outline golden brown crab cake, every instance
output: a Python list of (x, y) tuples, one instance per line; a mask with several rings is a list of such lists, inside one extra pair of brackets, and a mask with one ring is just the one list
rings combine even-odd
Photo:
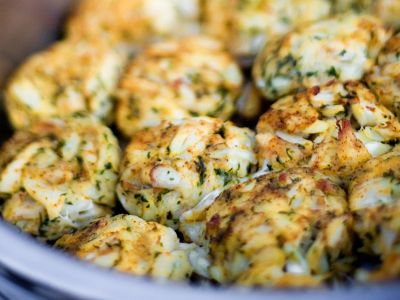
[(396, 117), (378, 101), (376, 97), (366, 86), (359, 82), (351, 82), (341, 83), (336, 80), (321, 86), (316, 86), (304, 92), (282, 98), (273, 104), (269, 110), (261, 117), (257, 126), (257, 143), (256, 150), (260, 164), (265, 162), (275, 170), (279, 170), (296, 166), (307, 166), (321, 171), (325, 173), (338, 175), (345, 179), (364, 163), (372, 158), (389, 152), (398, 141), (400, 137), (400, 125)]
[(191, 252), (195, 247), (194, 245), (184, 244), (180, 243), (176, 233), (170, 228), (154, 222), (147, 222), (135, 216), (129, 215), (118, 215), (111, 217), (104, 217), (95, 221), (87, 227), (71, 234), (67, 234), (62, 237), (56, 242), (55, 246), (63, 249), (69, 253), (82, 259), (103, 267), (110, 268), (135, 275), (169, 279), (174, 280), (182, 280), (189, 277), (192, 272), (192, 268), (189, 258)]
[(112, 113), (114, 102), (112, 94), (116, 86), (125, 60), (124, 56), (107, 47), (97, 43), (63, 41), (52, 46), (48, 49), (33, 55), (19, 68), (10, 81), (6, 90), (6, 106), (12, 125), (16, 128), (24, 128), (39, 120), (46, 120), (53, 117), (65, 117), (78, 112), (83, 112), (94, 116), (106, 123), (112, 122)]
[(400, 118), (400, 34), (397, 34), (390, 39), (378, 57), (377, 64), (373, 69), (366, 77), (366, 81), (369, 86), (377, 95), (382, 103), (392, 111)]
[(104, 1), (92, 0), (82, 0), (79, 4), (67, 23), (66, 29), (68, 37), (74, 39), (99, 39), (104, 40), (114, 45), (122, 45), (137, 51), (145, 44), (166, 38), (177, 37), (199, 33), (199, 7), (198, 0), (108, 0)]
[(356, 275), (359, 280), (370, 281), (383, 280), (395, 278), (400, 276), (400, 163), (400, 152), (393, 151), (384, 155), (369, 161), (359, 171), (350, 183), (349, 190), (349, 202), (350, 208), (354, 215), (354, 230), (362, 242), (362, 247), (359, 251), (380, 257), (382, 261), (382, 265), (373, 271), (359, 270)]
[(349, 10), (353, 10), (358, 13), (367, 13), (372, 14), (380, 18), (386, 25), (399, 29), (400, 27), (400, 22), (399, 18), (400, 12), (400, 2), (397, 0), (332, 0), (333, 11), (338, 12), (348, 12)]
[(23, 131), (19, 131), (8, 141), (4, 145), (1, 151), (0, 168), (0, 196), (5, 202), (2, 212), (3, 218), (24, 230), (43, 239), (52, 240), (69, 231), (86, 225), (95, 218), (109, 214), (115, 203), (115, 189), (120, 157), (118, 142), (110, 130), (93, 118), (77, 117), (67, 119), (55, 119), (40, 122)]
[(236, 127), (232, 123), (206, 117), (199, 117), (176, 122), (164, 121), (158, 126), (140, 131), (133, 135), (132, 140), (126, 150), (125, 158), (122, 164), (120, 177), (117, 189), (118, 196), (124, 208), (130, 213), (141, 217), (147, 220), (156, 221), (174, 228), (177, 228), (180, 215), (187, 210), (193, 208), (203, 197), (217, 189), (221, 189), (236, 182), (250, 174), (256, 162), (253, 150), (254, 144), (254, 133), (248, 129)]
[(283, 35), (300, 25), (315, 21), (324, 17), (330, 13), (330, 2), (326, 0), (253, 0), (248, 1), (240, 0), (206, 0), (202, 2), (203, 26), (205, 32), (218, 38), (224, 41), (232, 53), (242, 56), (256, 55), (267, 40), (276, 35)]
[(319, 21), (307, 26), (302, 27), (289, 33), (283, 37), (268, 42), (257, 58), (253, 68), (253, 73), (256, 85), (267, 98), (273, 101), (280, 97), (293, 93), (300, 89), (322, 84), (334, 79), (342, 81), (361, 79), (365, 73), (372, 68), (376, 58), (386, 41), (390, 36), (391, 32), (384, 27), (380, 20), (370, 16), (361, 16), (346, 14)]
[(121, 80), (118, 93), (117, 124), (121, 131), (128, 136), (140, 129), (158, 124), (162, 120), (171, 120), (204, 115), (227, 119), (233, 114), (236, 100), (240, 94), (243, 78), (239, 67), (232, 57), (225, 51), (220, 42), (206, 37), (191, 37), (186, 39), (167, 41), (151, 45), (141, 54), (134, 59), (127, 69)]
[(198, 230), (200, 243), (209, 250), (210, 265), (208, 269), (211, 278), (221, 283), (235, 283), (251, 286), (315, 286), (329, 279), (333, 279), (349, 271), (352, 246), (350, 232), (351, 220), (344, 190), (336, 183), (337, 179), (328, 177), (306, 168), (293, 168), (278, 172), (271, 172), (228, 188), (190, 221), (202, 222), (203, 230)]

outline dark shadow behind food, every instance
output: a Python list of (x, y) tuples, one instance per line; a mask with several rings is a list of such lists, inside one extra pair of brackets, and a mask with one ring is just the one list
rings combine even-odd
[[(33, 53), (44, 48), (62, 35), (62, 24), (65, 17), (69, 10), (74, 5), (74, 0), (0, 0), (0, 90), (3, 90), (8, 78), (16, 67), (28, 56)], [(1, 92), (0, 97), (0, 141), (4, 141), (11, 134), (11, 130), (4, 112), (3, 95)]]

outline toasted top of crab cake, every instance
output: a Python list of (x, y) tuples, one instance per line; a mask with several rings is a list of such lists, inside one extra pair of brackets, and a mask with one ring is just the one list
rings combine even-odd
[(6, 108), (12, 125), (17, 129), (27, 127), (39, 120), (46, 120), (53, 117), (66, 117), (78, 112), (92, 115), (109, 124), (113, 119), (112, 112), (114, 104), (112, 94), (116, 86), (125, 61), (125, 56), (100, 43), (63, 41), (55, 44), (49, 48), (30, 57), (17, 70), (9, 82), (5, 92)]
[(280, 97), (296, 92), (300, 89), (322, 84), (334, 79), (342, 81), (361, 79), (365, 73), (371, 69), (379, 52), (391, 34), (378, 19), (371, 16), (346, 14), (340, 15), (305, 26), (299, 28), (282, 37), (267, 42), (264, 48), (259, 54), (253, 67), (253, 73), (256, 84), (266, 98), (273, 101)]
[(370, 73), (365, 78), (368, 85), (377, 95), (382, 103), (392, 111), (400, 118), (400, 32), (390, 39), (388, 41), (378, 57), (376, 64)]
[(374, 157), (379, 156), (390, 151), (400, 138), (400, 124), (395, 116), (379, 102), (376, 96), (363, 84), (359, 82), (344, 82), (333, 81), (324, 85), (316, 86), (301, 93), (285, 97), (274, 103), (271, 107), (258, 121), (256, 138), (257, 142), (256, 151), (261, 164), (265, 161), (275, 170), (283, 169), (296, 166), (306, 166), (320, 170), (325, 173), (338, 175), (345, 179), (364, 163)]
[(192, 272), (192, 268), (189, 258), (189, 253), (196, 247), (193, 245), (185, 244), (181, 244), (175, 232), (170, 228), (154, 222), (147, 222), (135, 216), (129, 215), (118, 215), (111, 217), (104, 217), (95, 221), (87, 227), (71, 234), (67, 234), (62, 237), (56, 242), (55, 246), (63, 249), (69, 253), (79, 258), (107, 268), (112, 268), (117, 270), (135, 275), (169, 279), (174, 280), (182, 280), (188, 278)]
[(99, 39), (104, 40), (114, 45), (123, 45), (136, 50), (140, 49), (143, 45), (152, 42), (165, 38), (178, 37), (197, 33), (199, 30), (199, 0), (110, 0), (106, 1), (90, 0), (82, 0), (76, 8), (74, 12), (67, 22), (66, 31), (68, 38), (73, 39)]
[(209, 277), (221, 283), (235, 283), (251, 286), (283, 286), (287, 287), (306, 286), (315, 286), (349, 271), (351, 252), (351, 239), (349, 232), (351, 221), (348, 209), (345, 191), (337, 184), (337, 178), (329, 177), (305, 168), (293, 168), (278, 172), (271, 172), (230, 187), (206, 206), (200, 214), (195, 214), (184, 220), (188, 229), (191, 224), (200, 223), (203, 229), (198, 231), (197, 242), (209, 250)]
[(232, 123), (206, 117), (200, 117), (175, 122), (163, 121), (160, 125), (135, 133), (125, 152), (125, 156), (121, 168), (120, 178), (117, 189), (119, 199), (124, 207), (129, 213), (140, 216), (146, 220), (153, 220), (177, 229), (180, 215), (185, 211), (195, 206), (203, 197), (217, 189), (222, 189), (248, 175), (253, 171), (256, 161), (253, 150), (254, 144), (254, 133), (248, 129), (235, 127)]
[(66, 119), (54, 119), (37, 123), (28, 129), (16, 132), (12, 138), (4, 144), (0, 152), (0, 195), (5, 202), (2, 213), (4, 219), (19, 226), (21, 229), (45, 239), (55, 239), (64, 233), (87, 224), (95, 218), (111, 213), (111, 209), (115, 204), (115, 188), (120, 157), (118, 142), (110, 130), (93, 118), (76, 116)]
[(239, 66), (218, 41), (207, 37), (198, 36), (177, 40), (171, 40), (154, 44), (148, 47), (130, 63), (119, 84), (117, 114), (117, 125), (122, 132), (128, 136), (140, 129), (158, 124), (162, 120), (171, 120), (204, 115), (227, 119), (233, 114), (236, 100), (240, 93), (243, 79)]
[(354, 10), (355, 12), (363, 14), (363, 13), (372, 14), (380, 18), (386, 25), (399, 29), (400, 27), (399, 14), (400, 16), (400, 4), (398, 0), (330, 0), (333, 2), (332, 7), (334, 12), (347, 12), (350, 10)]
[(398, 277), (400, 273), (400, 225), (399, 221), (400, 209), (400, 152), (396, 150), (366, 162), (363, 166), (353, 177), (349, 186), (349, 205), (351, 210), (354, 215), (354, 230), (361, 240), (361, 246), (358, 250), (361, 252), (377, 256), (382, 260), (381, 264), (373, 270), (368, 270), (361, 269), (356, 272), (356, 279), (364, 281), (377, 281), (393, 279)]
[(300, 25), (315, 21), (324, 17), (330, 13), (330, 2), (325, 0), (258, 0), (254, 1), (230, 0), (214, 0), (210, 1), (202, 1), (202, 15), (204, 31), (209, 34), (223, 40), (232, 52), (237, 55), (246, 56), (257, 54), (267, 40), (276, 35), (283, 35)]

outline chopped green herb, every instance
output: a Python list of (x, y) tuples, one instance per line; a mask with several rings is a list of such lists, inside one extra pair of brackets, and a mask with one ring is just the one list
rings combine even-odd
[(173, 215), (172, 215), (171, 211), (168, 211), (167, 215), (167, 219), (169, 220), (173, 219)]
[(383, 177), (387, 177), (391, 179), (395, 179), (396, 178), (393, 170), (389, 170), (389, 171), (383, 173)]
[(140, 194), (136, 194), (135, 193), (134, 198), (142, 202), (147, 203), (148, 203), (148, 201), (146, 197), (144, 195)]
[(222, 138), (226, 139), (225, 138), (226, 129), (224, 125), (222, 125), (216, 133), (217, 134), (219, 134)]
[(198, 160), (196, 161), (195, 162), (197, 171), (199, 174), (199, 185), (205, 184), (204, 183), (204, 182), (206, 174), (206, 167), (203, 160), (201, 156), (198, 156)]
[(293, 155), (292, 157), (293, 153), (293, 150), (289, 148), (286, 148), (286, 151), (287, 155), (291, 161), (293, 159)]
[(307, 71), (305, 75), (308, 77), (317, 76), (318, 75), (318, 71), (309, 71), (308, 73)]
[(189, 114), (193, 117), (198, 117), (199, 115), (199, 113), (198, 112), (190, 111), (189, 110)]
[(222, 179), (223, 177), (224, 186), (225, 186), (231, 182), (232, 180), (233, 179), (231, 174), (221, 169), (214, 169), (214, 171), (216, 175), (221, 177)]
[(326, 71), (327, 75), (332, 76), (336, 78), (340, 77), (339, 76), (339, 75), (334, 66), (331, 66), (330, 69), (329, 69)]

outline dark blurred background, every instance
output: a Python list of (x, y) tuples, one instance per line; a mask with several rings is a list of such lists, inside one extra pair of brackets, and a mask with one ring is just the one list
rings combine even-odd
[(75, 0), (0, 0), (0, 88), (3, 88), (7, 78), (14, 68), (26, 57), (33, 52), (44, 48), (52, 41), (62, 34), (62, 22)]
[(10, 136), (12, 132), (7, 120), (3, 105), (2, 92), (9, 76), (18, 65), (28, 56), (34, 52), (43, 49), (56, 39), (62, 37), (62, 25), (64, 20), (77, 0), (0, 0), (0, 143)]

